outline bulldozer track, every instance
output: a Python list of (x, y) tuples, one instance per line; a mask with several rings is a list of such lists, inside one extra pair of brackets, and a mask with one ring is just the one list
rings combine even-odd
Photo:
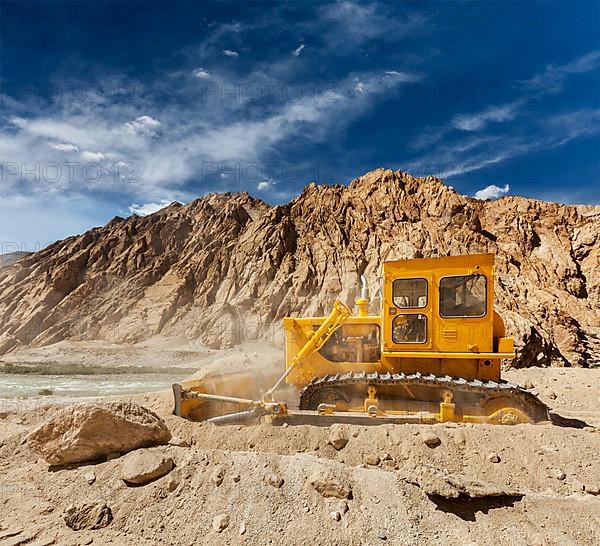
[(315, 378), (301, 391), (299, 409), (310, 409), (311, 398), (323, 388), (335, 388), (342, 389), (349, 386), (365, 385), (365, 389), (371, 385), (376, 386), (387, 385), (410, 386), (414, 385), (451, 390), (455, 393), (460, 392), (479, 394), (484, 402), (498, 396), (511, 398), (527, 409), (527, 413), (537, 422), (550, 420), (548, 407), (533, 394), (515, 384), (503, 381), (483, 381), (475, 379), (470, 380), (448, 376), (437, 376), (433, 374), (424, 375), (418, 372), (410, 374), (399, 373), (359, 372), (348, 372), (332, 375), (327, 375)]

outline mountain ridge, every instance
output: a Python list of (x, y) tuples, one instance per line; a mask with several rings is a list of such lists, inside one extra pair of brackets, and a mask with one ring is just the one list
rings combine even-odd
[(346, 184), (322, 185), (310, 183), (289, 203), (272, 206), (243, 192), (206, 195), (185, 205), (176, 202), (146, 217), (114, 218), (105, 225), (57, 242), (0, 271), (0, 354), (68, 339), (137, 342), (159, 334), (200, 340), (209, 347), (226, 347), (267, 338), (281, 343), (280, 320), (283, 316), (325, 315), (336, 296), (352, 304), (362, 273), (374, 284), (383, 260), (484, 252), (496, 252), (497, 289), (496, 305), (520, 351), (514, 365), (595, 365), (600, 359), (600, 205), (564, 205), (509, 195), (494, 201), (482, 201), (462, 195), (435, 177), (416, 178), (405, 172), (377, 169)]

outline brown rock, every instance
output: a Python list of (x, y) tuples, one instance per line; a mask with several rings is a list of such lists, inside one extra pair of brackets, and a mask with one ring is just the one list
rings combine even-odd
[(27, 438), (29, 445), (51, 465), (61, 465), (105, 459), (108, 454), (115, 452), (125, 453), (138, 448), (168, 443), (171, 435), (164, 422), (156, 414), (145, 408), (136, 404), (125, 402), (112, 402), (104, 403), (90, 402), (70, 406), (57, 413), (54, 417), (33, 431)]
[(311, 483), (312, 487), (324, 497), (328, 498), (349, 499), (352, 495), (352, 488), (338, 479), (330, 475), (322, 474), (312, 478)]
[(375, 466), (379, 465), (381, 460), (379, 456), (375, 453), (370, 453), (365, 457), (365, 461), (368, 465)]
[(190, 447), (190, 445), (188, 441), (178, 437), (172, 437), (169, 442), (169, 446), (170, 445), (177, 447)]
[(332, 445), (338, 451), (342, 449), (347, 445), (348, 441), (348, 435), (345, 428), (340, 425), (332, 425), (330, 428), (328, 438), (328, 443)]
[(92, 485), (96, 480), (96, 476), (94, 471), (92, 470), (87, 472), (83, 475), (83, 476), (89, 485)]
[(215, 487), (219, 487), (223, 482), (224, 478), (224, 470), (220, 468), (218, 468), (213, 472), (212, 477), (212, 481), (215, 486)]
[(228, 527), (230, 522), (230, 517), (226, 514), (219, 514), (213, 518), (212, 526), (215, 531), (219, 533)]
[(70, 505), (65, 512), (64, 519), (67, 526), (76, 531), (87, 529), (91, 530), (98, 529), (108, 526), (112, 522), (113, 518), (111, 510), (104, 502), (98, 503), (88, 503), (78, 506)]
[(276, 488), (280, 488), (283, 486), (284, 482), (283, 478), (282, 478), (276, 474), (269, 474), (265, 479), (266, 482), (270, 485)]
[(467, 441), (467, 437), (465, 431), (461, 429), (459, 429), (454, 432), (453, 437), (455, 443), (459, 446), (465, 446)]
[(434, 448), (440, 445), (441, 444), (441, 440), (440, 439), (435, 433), (431, 431), (428, 431), (421, 434), (423, 442), (430, 448)]
[(121, 470), (121, 478), (128, 484), (143, 485), (155, 480), (169, 473), (174, 467), (173, 459), (153, 450), (143, 449), (128, 454), (123, 458)]
[(502, 496), (523, 496), (519, 490), (483, 481), (472, 479), (460, 474), (452, 474), (446, 471), (423, 470), (420, 474), (414, 477), (406, 478), (408, 482), (417, 485), (427, 494), (449, 498), (457, 498), (462, 495), (475, 498)]

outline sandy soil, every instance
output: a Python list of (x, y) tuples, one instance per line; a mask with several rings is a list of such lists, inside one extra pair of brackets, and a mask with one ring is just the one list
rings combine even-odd
[[(481, 425), (415, 425), (345, 426), (350, 442), (338, 452), (328, 442), (329, 429), (322, 427), (225, 426), (190, 423), (170, 415), (171, 403), (169, 392), (128, 396), (162, 415), (174, 435), (187, 440), (192, 447), (155, 447), (173, 457), (177, 467), (168, 475), (144, 487), (128, 487), (120, 478), (120, 460), (53, 470), (30, 450), (24, 439), (27, 433), (57, 410), (56, 404), (5, 406), (0, 410), (0, 546), (56, 544), (181, 545), (204, 544), (341, 544), (457, 544), (590, 545), (600, 543), (600, 432), (600, 370), (564, 369), (511, 370), (504, 377), (518, 383), (531, 382), (557, 415), (583, 421), (578, 428), (547, 425), (506, 427)], [(417, 484), (424, 473), (443, 471), (494, 484), (508, 493), (499, 497), (445, 499), (428, 493)], [(75, 532), (66, 526), (63, 517), (68, 505), (104, 500), (113, 511), (114, 521), (104, 529)], [(310, 484), (315, 476), (327, 476), (349, 487), (353, 493), (347, 501), (323, 498)], [(439, 436), (442, 444), (432, 449), (424, 443), (424, 434), (432, 430)], [(213, 526), (213, 518), (222, 514), (229, 516), (229, 525), (219, 533)], [(83, 476), (93, 470), (97, 479), (90, 485)], [(271, 486), (271, 475), (283, 480), (282, 487)], [(223, 482), (216, 486), (214, 475), (222, 472)], [(330, 513), (343, 512), (338, 522)]]

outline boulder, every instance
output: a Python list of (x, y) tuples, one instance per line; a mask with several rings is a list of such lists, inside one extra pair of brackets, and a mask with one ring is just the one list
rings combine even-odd
[(67, 508), (64, 515), (64, 519), (67, 526), (76, 531), (100, 529), (109, 525), (113, 519), (112, 510), (103, 502), (97, 503), (87, 503), (78, 506), (72, 505)]
[(123, 459), (121, 469), (121, 477), (127, 484), (138, 485), (143, 485), (155, 480), (169, 473), (174, 467), (173, 459), (163, 454), (153, 450), (145, 449), (132, 452), (126, 455)]
[(30, 447), (52, 466), (103, 460), (111, 453), (125, 453), (143, 447), (166, 444), (170, 440), (171, 435), (164, 421), (153, 412), (139, 405), (127, 402), (88, 402), (67, 407), (29, 434), (27, 441)]

